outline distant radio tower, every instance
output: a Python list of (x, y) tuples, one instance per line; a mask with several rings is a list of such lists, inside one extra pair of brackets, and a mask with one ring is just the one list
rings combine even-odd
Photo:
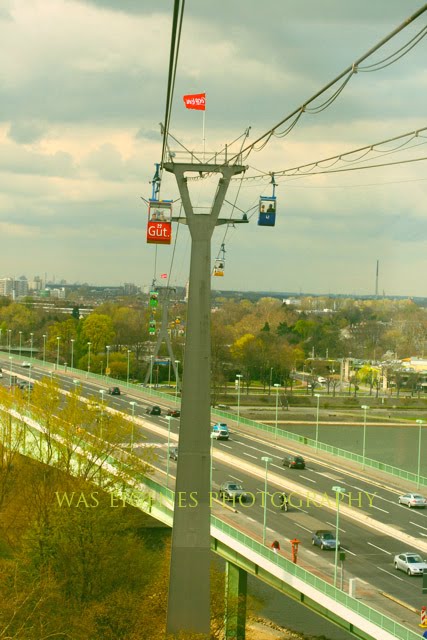
[(379, 260), (377, 260), (376, 263), (376, 275), (375, 292), (375, 298), (378, 298), (378, 286), (379, 268)]

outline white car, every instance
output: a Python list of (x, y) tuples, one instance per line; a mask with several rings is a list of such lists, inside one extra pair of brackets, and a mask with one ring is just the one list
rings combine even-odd
[(413, 493), (408, 493), (400, 496), (398, 500), (399, 504), (406, 505), (410, 508), (413, 507), (418, 507), (425, 508), (427, 505), (427, 499), (419, 494)]
[(410, 576), (419, 575), (423, 575), (424, 571), (427, 570), (427, 564), (418, 553), (407, 552), (395, 556), (394, 561), (394, 566), (396, 570), (401, 570), (406, 572)]
[(25, 368), (29, 368), (31, 367), (31, 363), (26, 361), (24, 361), (21, 366)]

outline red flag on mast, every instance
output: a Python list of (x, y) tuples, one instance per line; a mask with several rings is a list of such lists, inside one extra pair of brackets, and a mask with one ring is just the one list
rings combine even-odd
[(205, 92), (200, 94), (196, 94), (186, 95), (183, 96), (184, 103), (187, 109), (205, 110), (206, 102), (206, 96)]

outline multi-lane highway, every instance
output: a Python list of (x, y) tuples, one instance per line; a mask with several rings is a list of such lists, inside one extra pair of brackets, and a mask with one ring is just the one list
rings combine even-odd
[[(421, 591), (421, 580), (396, 571), (393, 564), (394, 555), (404, 551), (419, 551), (427, 558), (427, 509), (409, 509), (398, 504), (398, 496), (415, 487), (408, 485), (398, 485), (396, 481), (383, 475), (364, 472), (358, 467), (342, 461), (329, 459), (310, 450), (296, 451), (293, 444), (262, 433), (256, 434), (253, 430), (229, 424), (231, 435), (228, 441), (213, 441), (213, 492), (224, 480), (233, 479), (241, 483), (250, 496), (248, 502), (233, 509), (222, 507), (216, 503), (215, 508), (223, 518), (260, 539), (262, 535), (264, 511), (263, 501), (265, 465), (260, 458), (267, 456), (272, 459), (268, 469), (267, 525), (267, 544), (277, 537), (286, 556), (290, 556), (289, 540), (296, 536), (300, 541), (299, 563), (326, 580), (332, 580), (334, 569), (334, 552), (321, 550), (311, 544), (312, 532), (318, 529), (335, 530), (336, 515), (334, 485), (345, 488), (346, 494), (341, 503), (339, 525), (341, 545), (346, 552), (344, 567), (344, 588), (348, 587), (348, 577), (358, 577), (359, 581), (356, 593), (368, 604), (386, 611), (391, 611), (413, 629), (417, 628), (418, 618), (416, 614), (402, 605), (397, 605), (380, 593), (384, 592), (418, 610), (427, 602)], [(167, 459), (168, 421), (165, 416), (150, 416), (145, 413), (146, 407), (155, 404), (166, 407), (167, 402), (148, 397), (144, 389), (127, 391), (123, 386), (121, 396), (102, 394), (104, 406), (132, 415), (131, 401), (136, 403), (133, 408), (135, 418), (134, 453), (138, 453), (138, 445), (153, 444), (157, 452), (156, 466), (164, 472), (168, 466), (171, 486), (177, 462)], [(308, 463), (305, 470), (292, 470), (281, 465), (285, 452), (302, 453)], [(108, 386), (87, 379), (81, 374), (79, 392), (83, 395), (99, 395), (99, 390)], [(283, 490), (290, 494), (291, 504), (289, 512), (285, 513), (275, 506), (270, 496)], [(176, 444), (179, 432), (179, 419), (171, 418), (170, 423), (171, 446)], [(56, 376), (62, 387), (69, 390), (75, 387), (72, 377), (63, 374)], [(5, 359), (0, 365), (4, 371), (2, 383), (8, 385), (9, 364)], [(14, 363), (14, 374), (27, 378), (30, 372)], [(33, 380), (47, 374), (42, 368), (33, 367), (31, 373)]]

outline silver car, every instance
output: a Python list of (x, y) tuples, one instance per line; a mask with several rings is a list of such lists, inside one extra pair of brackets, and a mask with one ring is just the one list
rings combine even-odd
[(423, 508), (427, 506), (427, 501), (424, 497), (419, 494), (413, 493), (408, 493), (400, 496), (398, 500), (399, 504), (406, 505), (410, 508), (413, 507), (419, 507)]
[(427, 571), (427, 564), (418, 553), (407, 552), (395, 556), (394, 561), (394, 566), (396, 570), (401, 570), (406, 572), (410, 576), (418, 575), (422, 575), (425, 569)]
[[(337, 544), (335, 534), (328, 530), (318, 530), (312, 534), (312, 546), (319, 546), (321, 550), (328, 549), (335, 549)], [(338, 549), (340, 549), (340, 544), (338, 540)]]
[(245, 492), (242, 486), (234, 481), (228, 481), (223, 483), (220, 487), (219, 494), (219, 498), (224, 500), (236, 502), (245, 502), (247, 497)]

